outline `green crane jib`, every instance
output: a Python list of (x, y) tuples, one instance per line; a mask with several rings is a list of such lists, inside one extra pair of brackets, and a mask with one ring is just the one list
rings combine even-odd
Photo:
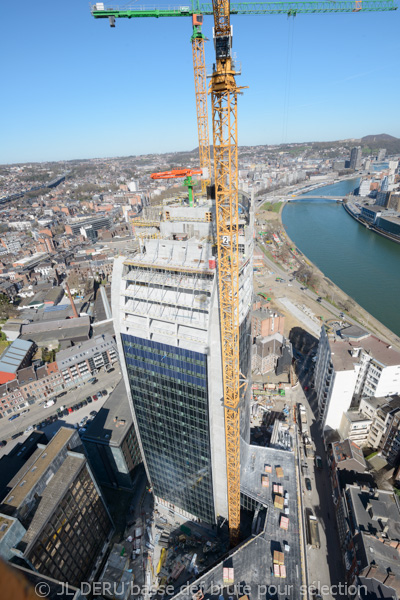
[[(264, 15), (281, 14), (291, 16), (299, 14), (326, 13), (377, 12), (398, 10), (394, 0), (344, 0), (346, 1), (284, 2), (265, 2), (231, 3), (230, 10), (231, 15), (239, 14)], [(213, 15), (213, 8), (212, 3), (191, 2), (191, 5), (182, 5), (164, 9), (133, 5), (129, 7), (108, 7), (101, 3), (97, 3), (91, 6), (91, 12), (94, 18), (109, 18), (172, 17), (189, 17), (195, 14), (208, 15)]]

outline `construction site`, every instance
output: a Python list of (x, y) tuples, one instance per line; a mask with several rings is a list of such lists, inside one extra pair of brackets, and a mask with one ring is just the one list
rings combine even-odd
[[(356, 12), (362, 10), (361, 1), (340, 3), (292, 3), (234, 6), (223, 0), (216, 0), (212, 5), (179, 7), (170, 9), (108, 8), (101, 2), (92, 7), (93, 18), (108, 19), (112, 28), (117, 18), (156, 17), (192, 17), (192, 46), (199, 144), (199, 169), (184, 169), (151, 174), (152, 180), (183, 180), (187, 193), (165, 199), (159, 206), (146, 207), (132, 224), (138, 243), (138, 250), (115, 259), (112, 283), (112, 310), (121, 366), (143, 461), (154, 502), (154, 510), (140, 526), (144, 582), (155, 591), (148, 594), (198, 600), (205, 598), (269, 598), (296, 599), (306, 595), (301, 586), (307, 582), (304, 531), (296, 443), (297, 433), (295, 416), (284, 396), (285, 387), (276, 387), (273, 402), (277, 415), (270, 423), (269, 437), (257, 445), (250, 442), (251, 419), (257, 418), (261, 405), (267, 410), (265, 398), (256, 403), (252, 399), (251, 371), (253, 348), (251, 313), (253, 308), (254, 197), (238, 191), (238, 96), (244, 90), (235, 84), (240, 71), (232, 51), (231, 11), (240, 14), (283, 14), (292, 16), (300, 12)], [(213, 15), (215, 60), (207, 86), (202, 27), (204, 15)], [(207, 101), (208, 92), (211, 96), (213, 166), (211, 162)], [(129, 534), (130, 552), (136, 552), (135, 536)], [(195, 193), (196, 177), (202, 190)], [(181, 585), (189, 581), (191, 586), (182, 591)], [(370, 2), (368, 10), (381, 10)], [(174, 587), (166, 592), (164, 586), (168, 584)]]

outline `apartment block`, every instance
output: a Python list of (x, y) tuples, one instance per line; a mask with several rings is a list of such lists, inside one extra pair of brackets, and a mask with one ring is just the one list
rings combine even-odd
[(371, 425), (367, 441), (369, 447), (379, 450), (392, 466), (397, 466), (400, 456), (400, 399), (398, 395), (393, 397), (363, 398), (360, 403), (360, 412), (371, 419)]
[(62, 374), (65, 384), (69, 385), (78, 382), (82, 381), (90, 377), (103, 367), (112, 364), (118, 360), (117, 346), (113, 337), (109, 334), (103, 334), (95, 337), (57, 353), (56, 358), (58, 367)]
[(348, 439), (355, 443), (361, 447), (368, 445), (370, 431), (373, 422), (372, 418), (368, 418), (363, 412), (356, 409), (344, 412), (341, 421), (338, 431), (342, 439)]
[(353, 401), (358, 405), (361, 398), (368, 396), (378, 397), (392, 395), (400, 391), (400, 353), (396, 351), (388, 344), (358, 327), (352, 326), (343, 329), (329, 337), (324, 327), (322, 327), (318, 348), (316, 365), (314, 375), (314, 381), (319, 410), (319, 417), (325, 430), (337, 430), (340, 426), (343, 413), (349, 410)]
[(279, 333), (282, 337), (284, 334), (284, 328), (285, 318), (282, 314), (270, 309), (262, 301), (258, 301), (253, 304), (252, 317), (252, 336), (256, 338), (258, 336), (265, 337)]
[(40, 445), (31, 457), (9, 483), (11, 489), (0, 505), (0, 519), (3, 525), (0, 541), (0, 555), (10, 558), (14, 555), (43, 575), (78, 586), (83, 581), (90, 581), (99, 567), (113, 532), (113, 524), (99, 489), (84, 455), (80, 453), (81, 443), (76, 431), (62, 427), (47, 445)]

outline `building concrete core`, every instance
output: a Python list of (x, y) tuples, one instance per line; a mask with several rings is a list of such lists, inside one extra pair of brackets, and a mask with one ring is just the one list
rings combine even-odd
[[(122, 361), (122, 371), (130, 400), (134, 422), (145, 466), (156, 500), (183, 515), (209, 523), (217, 522), (218, 517), (227, 518), (228, 514), (221, 338), (218, 290), (218, 268), (215, 223), (215, 200), (200, 199), (192, 208), (179, 199), (170, 199), (135, 224), (135, 232), (140, 242), (138, 250), (131, 255), (119, 257), (115, 262), (112, 285), (112, 308), (118, 347)], [(240, 285), (239, 295), (240, 313), (240, 366), (242, 374), (250, 381), (251, 353), (251, 327), (253, 254), (254, 202), (246, 196), (241, 196), (240, 201), (239, 227)], [(241, 397), (241, 436), (249, 443), (249, 397), (252, 386), (248, 384)]]

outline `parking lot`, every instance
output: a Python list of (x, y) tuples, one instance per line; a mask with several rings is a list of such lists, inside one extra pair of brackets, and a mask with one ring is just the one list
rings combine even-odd
[[(24, 434), (27, 435), (34, 429), (42, 430), (47, 434), (55, 431), (59, 427), (53, 428), (58, 423), (72, 425), (79, 424), (84, 416), (90, 416), (90, 411), (98, 409), (108, 397), (110, 393), (122, 378), (118, 367), (111, 372), (100, 372), (96, 377), (97, 381), (93, 384), (86, 382), (74, 389), (65, 392), (57, 398), (55, 404), (45, 409), (43, 401), (29, 407), (29, 412), (22, 414), (14, 420), (2, 419), (0, 423), (0, 441), (6, 441), (7, 445), (0, 449), (0, 457), (15, 445), (18, 441), (22, 441)], [(82, 403), (81, 408), (73, 410), (73, 407)], [(106, 397), (101, 397), (104, 390), (108, 391)], [(63, 406), (62, 415), (56, 410), (60, 411)], [(92, 402), (86, 401), (91, 396)], [(93, 396), (98, 397), (93, 400)], [(13, 435), (18, 437), (13, 439)]]

